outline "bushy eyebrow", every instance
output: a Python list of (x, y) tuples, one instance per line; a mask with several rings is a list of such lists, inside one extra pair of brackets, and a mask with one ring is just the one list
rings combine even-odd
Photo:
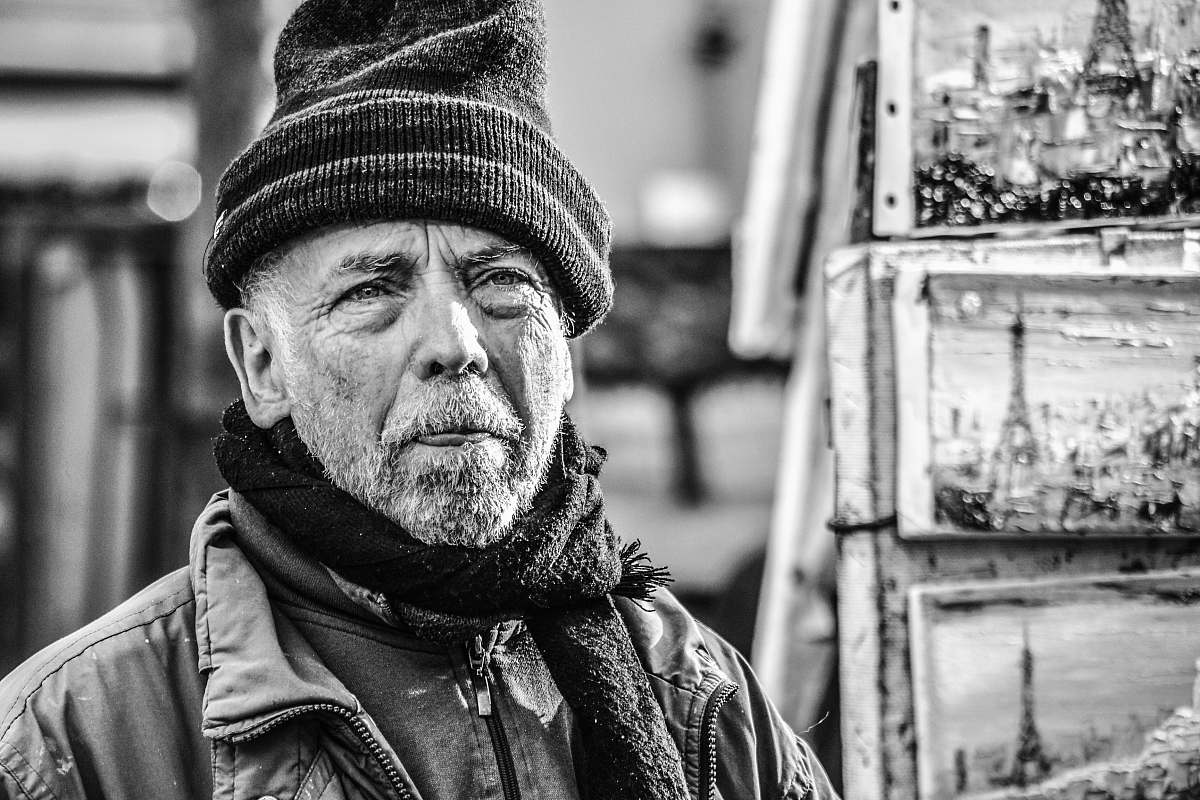
[(337, 267), (337, 273), (341, 274), (397, 272), (409, 272), (415, 268), (416, 260), (411, 254), (400, 252), (393, 252), (384, 254), (366, 253), (355, 254), (345, 257)]
[[(410, 253), (404, 252), (375, 253), (365, 252), (346, 256), (338, 265), (336, 273), (340, 275), (395, 273), (410, 273), (416, 269), (418, 259)], [(541, 274), (542, 270), (539, 262), (529, 249), (518, 245), (497, 243), (484, 246), (458, 257), (453, 266), (457, 274), (472, 268), (478, 268), (494, 262), (510, 258), (515, 259)]]
[(460, 269), (476, 266), (482, 266), (500, 260), (514, 257), (518, 260), (533, 268), (537, 268), (540, 264), (528, 248), (513, 244), (494, 244), (485, 246), (471, 253), (465, 254), (458, 259), (458, 265)]

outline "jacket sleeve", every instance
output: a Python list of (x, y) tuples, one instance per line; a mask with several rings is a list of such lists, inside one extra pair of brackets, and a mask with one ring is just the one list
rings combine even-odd
[(176, 573), (94, 622), (37, 652), (0, 681), (0, 800), (76, 800), (80, 798), (211, 797), (211, 769), (209, 745), (200, 732), (202, 678), (199, 673), (190, 585), (185, 573)]
[(722, 706), (718, 720), (718, 751), (717, 786), (722, 798), (755, 798), (789, 800), (839, 800), (825, 771), (808, 745), (792, 731), (766, 695), (748, 663), (735, 649), (707, 627), (701, 625), (705, 646), (722, 671), (738, 686), (738, 691)]
[[(84, 796), (79, 792), (73, 791), (69, 782), (62, 782), (53, 789), (44, 778), (44, 773), (48, 768), (58, 776), (64, 774), (74, 763), (73, 757), (60, 746), (55, 739), (44, 736), (41, 731), (24, 724), (12, 726), (24, 729), (17, 738), (40, 754), (40, 758), (34, 756), (31, 750), (15, 748), (9, 739), (0, 740), (0, 800), (65, 800)], [(50, 768), (49, 761), (52, 757), (60, 767)]]
[(796, 735), (795, 739), (810, 767), (811, 783), (810, 800), (840, 800), (830, 781), (829, 777), (809, 746), (804, 740)]

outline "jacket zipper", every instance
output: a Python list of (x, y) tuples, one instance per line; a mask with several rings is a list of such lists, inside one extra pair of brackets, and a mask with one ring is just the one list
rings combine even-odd
[(700, 765), (701, 772), (699, 784), (701, 793), (700, 800), (712, 800), (716, 797), (717, 785), (717, 718), (722, 707), (737, 691), (737, 685), (727, 682), (718, 687), (706, 702), (701, 725), (701, 742), (704, 749)]
[(415, 800), (414, 796), (393, 764), (384, 748), (371, 732), (369, 726), (355, 712), (338, 705), (322, 703), (297, 707), (281, 714), (253, 730), (226, 738), (232, 743), (238, 743), (260, 736), (281, 725), (303, 715), (320, 712), (334, 715), (344, 720), (359, 739), (386, 775), (396, 796), (402, 800)]
[(467, 654), (472, 673), (471, 678), (475, 693), (478, 716), (484, 718), (492, 741), (501, 783), (504, 800), (520, 800), (520, 794), (513, 757), (509, 741), (493, 705), (490, 676), (491, 647), (484, 649), (482, 636), (478, 635), (467, 645)]

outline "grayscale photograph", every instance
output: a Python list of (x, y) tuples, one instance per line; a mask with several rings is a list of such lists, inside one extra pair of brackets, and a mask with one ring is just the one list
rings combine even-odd
[(195, 0), (0, 0), (0, 800), (1200, 800), (1200, 0)]

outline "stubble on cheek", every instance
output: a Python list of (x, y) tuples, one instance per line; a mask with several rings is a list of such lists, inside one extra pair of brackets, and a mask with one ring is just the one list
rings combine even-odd
[(364, 394), (364, 387), (354, 377), (353, 365), (362, 358), (355, 348), (321, 348), (322, 342), (311, 340), (303, 343), (310, 358), (303, 366), (296, 364), (290, 368), (289, 389), (294, 405), (292, 417), (298, 433), (313, 453), (326, 467), (326, 477), (332, 480), (366, 464), (378, 441), (377, 429)]
[(528, 321), (516, 342), (516, 363), (521, 365), (521, 374), (515, 378), (522, 383), (517, 393), (525, 398), (530, 431), (526, 445), (531, 451), (528, 456), (535, 461), (539, 487), (544, 480), (566, 400), (566, 374), (570, 367), (569, 355), (563, 332), (544, 315), (536, 314)]
[(368, 354), (354, 341), (333, 341), (335, 331), (325, 330), (300, 343), (308, 357), (306, 363), (296, 371), (297, 386), (292, 400), (310, 408), (319, 403), (335, 401), (343, 408), (353, 408), (359, 412), (354, 415), (357, 421), (366, 421), (369, 401), (369, 387), (365, 376), (359, 377), (363, 364), (367, 362)]

